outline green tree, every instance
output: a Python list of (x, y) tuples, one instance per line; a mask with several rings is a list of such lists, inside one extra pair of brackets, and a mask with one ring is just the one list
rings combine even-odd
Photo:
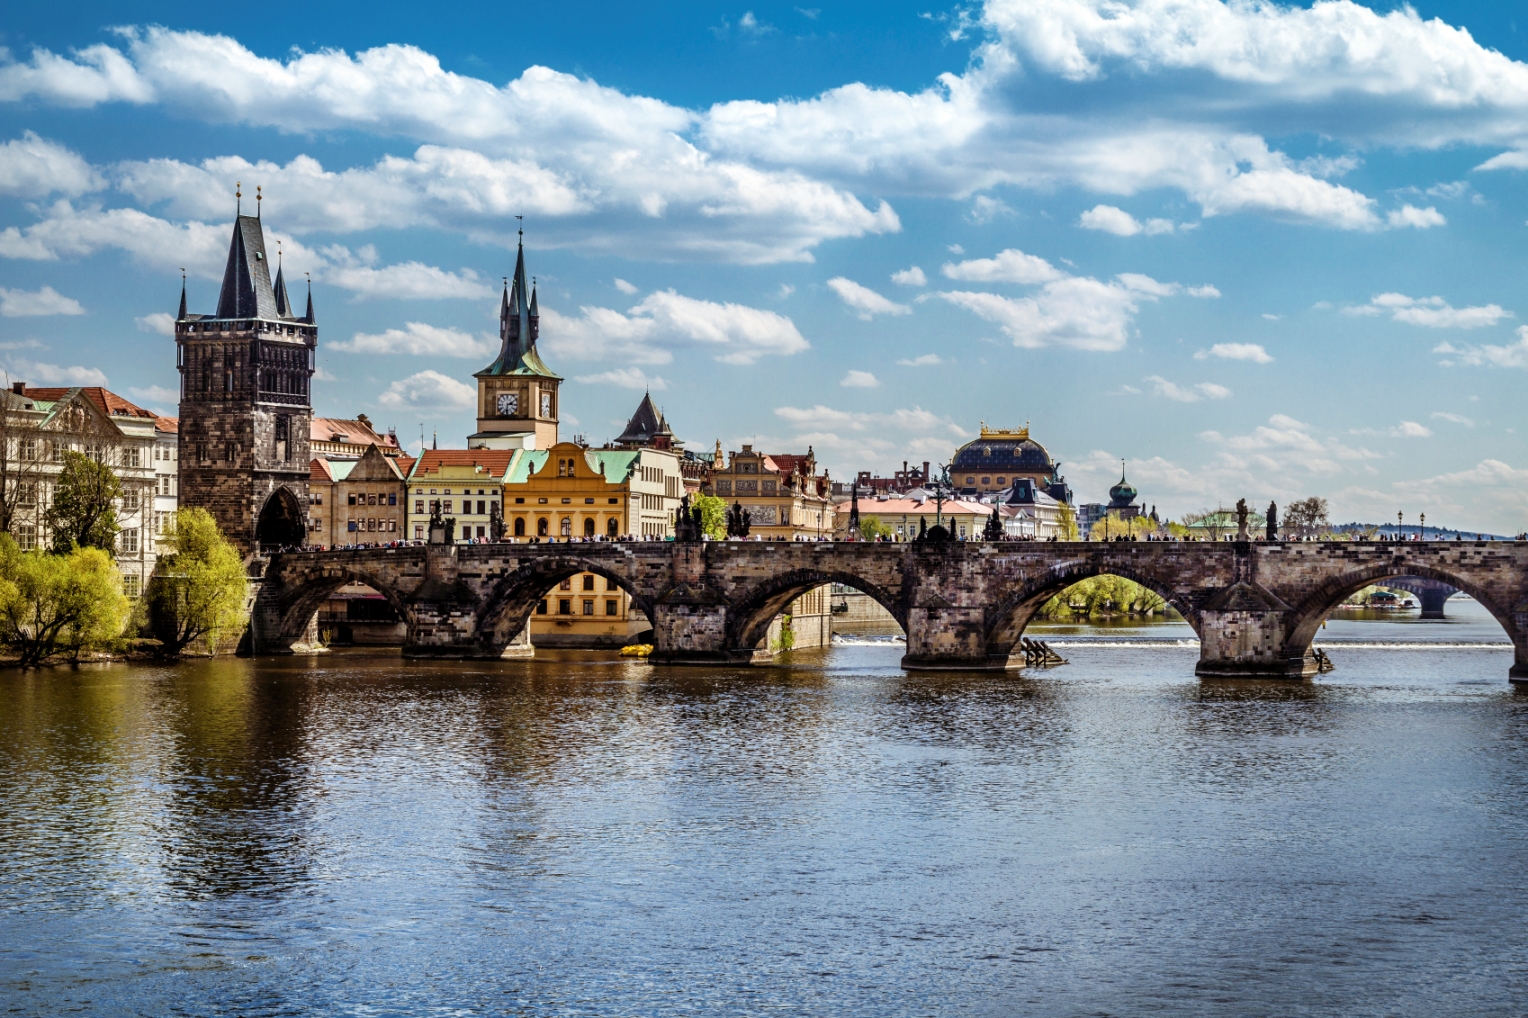
[(1157, 525), (1149, 517), (1139, 516), (1128, 519), (1123, 519), (1118, 511), (1112, 511), (1094, 523), (1090, 533), (1091, 540), (1106, 541), (1121, 537), (1143, 537), (1157, 531)]
[(76, 451), (65, 451), (53, 502), (46, 514), (46, 523), (52, 533), (54, 551), (62, 555), (77, 547), (99, 548), (114, 555), (116, 538), (119, 530), (115, 509), (115, 500), (124, 494), (120, 482), (110, 467)]
[(861, 538), (865, 541), (874, 541), (879, 537), (891, 537), (894, 532), (891, 526), (883, 523), (876, 515), (867, 515), (860, 518), (859, 530)]
[(726, 524), (727, 506), (725, 501), (713, 495), (701, 495), (692, 500), (692, 505), (700, 510), (703, 533), (715, 540), (721, 540), (727, 537)]
[(1038, 613), (1040, 617), (1050, 619), (1080, 617), (1160, 614), (1166, 612), (1166, 602), (1162, 597), (1144, 586), (1122, 577), (1106, 574), (1080, 581), (1053, 597), (1043, 605)]
[(1069, 505), (1061, 503), (1059, 507), (1058, 525), (1059, 529), (1059, 540), (1064, 541), (1076, 541), (1079, 537), (1079, 529), (1077, 525), (1075, 510)]
[(1326, 499), (1314, 496), (1309, 498), (1292, 502), (1285, 508), (1284, 526), (1300, 537), (1312, 537), (1329, 526), (1328, 503)]
[(248, 583), (242, 559), (237, 549), (224, 537), (212, 515), (202, 508), (182, 508), (175, 513), (174, 530), (164, 539), (172, 551), (160, 557), (147, 593), (152, 627), (167, 656), (178, 656), (189, 643), (204, 636), (214, 653), (219, 639), (230, 630), (242, 628)]
[(107, 552), (97, 548), (77, 548), (63, 556), (38, 551), (22, 552), (9, 534), (0, 534), (0, 640), (18, 653), (22, 667), (35, 666), (58, 653), (71, 652), (76, 659), (86, 649), (109, 646), (119, 639), (132, 610), (130, 600), (123, 594), (121, 576)]

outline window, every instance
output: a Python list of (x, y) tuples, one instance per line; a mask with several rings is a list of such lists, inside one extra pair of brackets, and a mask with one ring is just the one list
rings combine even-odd
[(975, 482), (975, 476), (967, 476), (964, 482), (968, 485), (973, 485)]
[(607, 522), (607, 536), (613, 538), (618, 537), (618, 522), (616, 518), (612, 517)]
[(548, 612), (548, 603), (546, 599), (542, 599), (537, 605), (536, 610), (536, 614), (541, 615), (546, 615)]
[(347, 495), (347, 505), (353, 506), (357, 504), (357, 496), (354, 492)]
[(371, 493), (366, 496), (368, 505), (373, 506), (379, 505), (377, 493)]
[(450, 499), (442, 500), (442, 512), (448, 514), (452, 512), (453, 501)]
[(29, 482), (18, 482), (16, 489), (16, 501), (19, 506), (32, 506), (36, 504), (37, 498), (37, 487), (35, 483)]
[(130, 598), (137, 598), (141, 592), (141, 578), (137, 575), (130, 574), (123, 577), (123, 591), (126, 596)]
[(121, 530), (119, 537), (119, 544), (122, 553), (130, 555), (137, 554), (139, 550), (139, 531), (136, 527)]
[(19, 443), (20, 453), (21, 459), (29, 461), (37, 458), (37, 440), (33, 437), (28, 436), (22, 438)]
[(414, 505), (414, 510), (415, 514), (423, 515), (425, 511), (424, 504), (424, 500), (420, 499), (416, 499)]
[(558, 615), (572, 615), (571, 603), (571, 599), (559, 599), (558, 604)]
[(619, 505), (619, 498), (615, 497), (612, 497), (607, 500), (608, 504), (615, 505)]
[(596, 526), (595, 522), (593, 518), (586, 518), (584, 521), (584, 536), (591, 538), (595, 536)]
[(396, 506), (398, 503), (398, 496), (396, 492), (387, 494), (387, 504), (391, 506)]
[(617, 600), (606, 600), (605, 605), (605, 612), (606, 616), (618, 616), (619, 612), (619, 604)]
[(590, 599), (584, 599), (582, 603), (583, 615), (588, 616), (592, 616), (595, 614), (594, 605), (594, 600)]
[(394, 519), (386, 521), (387, 525), (387, 532), (397, 532), (397, 521)]
[(560, 524), (560, 532), (561, 536), (566, 537), (572, 536), (572, 522), (570, 517), (562, 517)]
[(424, 524), (416, 524), (414, 531), (414, 540), (424, 540)]
[[(231, 464), (236, 464), (238, 461), (237, 446), (232, 443), (228, 443), (225, 448), (225, 461)], [(277, 458), (285, 458), (279, 456)]]
[(129, 467), (136, 467), (140, 466), (140, 450), (134, 446), (123, 450), (122, 459), (122, 466)]
[(1005, 477), (1001, 476), (996, 477), (996, 481), (1000, 486), (1006, 483)]
[(561, 581), (559, 585), (559, 589), (564, 590), (572, 590), (572, 579), (570, 577)]
[(525, 519), (522, 517), (517, 517), (514, 522), (514, 536), (519, 537), (525, 536)]
[(984, 485), (991, 485), (991, 477), (983, 476), (980, 482)]
[(472, 536), (472, 530), (471, 526), (464, 525), (462, 528), (462, 538), (465, 540), (469, 540)]
[(586, 574), (583, 576), (582, 589), (586, 591), (593, 591), (595, 588), (595, 577), (591, 574)]
[(486, 504), (484, 500), (478, 500), (476, 503), (476, 513), (479, 515), (486, 515)]
[(542, 517), (537, 520), (537, 535), (543, 537), (548, 536), (548, 518)]
[(347, 521), (347, 532), (357, 532), (358, 528), (357, 520), (351, 519)]
[(486, 535), (486, 528), (480, 525), (476, 527), (476, 536), (479, 538), (484, 538)]
[(37, 544), (36, 539), (36, 529), (34, 525), (26, 524), (22, 524), (17, 529), (18, 546), (23, 550), (34, 550)]
[(619, 586), (614, 579), (606, 577), (606, 591), (615, 591), (619, 589)]
[(140, 507), (140, 491), (136, 488), (125, 489), (122, 497), (123, 509), (125, 513), (136, 512)]

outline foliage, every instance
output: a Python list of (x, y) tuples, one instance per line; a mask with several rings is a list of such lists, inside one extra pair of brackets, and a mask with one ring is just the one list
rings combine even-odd
[(55, 553), (64, 554), (76, 547), (98, 548), (113, 554), (119, 529), (114, 504), (123, 493), (120, 481), (109, 467), (75, 451), (64, 451), (63, 468), (58, 480), (53, 503), (46, 512), (46, 522), (52, 533)]
[(795, 638), (792, 626), (793, 616), (788, 613), (781, 617), (782, 624), (779, 638), (772, 649), (778, 652), (791, 650), (794, 645)]
[(692, 506), (700, 510), (703, 533), (715, 540), (725, 539), (727, 535), (726, 525), (727, 505), (725, 501), (713, 495), (699, 495), (692, 500)]
[(1114, 575), (1100, 575), (1083, 580), (1069, 587), (1045, 603), (1038, 612), (1039, 617), (1050, 619), (1064, 619), (1082, 616), (1145, 615), (1166, 612), (1166, 602), (1161, 596), (1141, 585), (1125, 578)]
[(213, 652), (223, 634), (242, 627), (248, 583), (239, 551), (224, 537), (212, 515), (202, 508), (181, 508), (175, 515), (173, 531), (164, 538), (172, 552), (160, 557), (147, 593), (155, 635), (160, 639), (165, 655), (178, 656), (190, 642), (204, 636)]
[(1182, 539), (1192, 536), (1192, 532), (1187, 524), (1168, 521), (1165, 525), (1169, 535), (1175, 538)]
[(1058, 527), (1060, 541), (1075, 541), (1079, 539), (1079, 531), (1076, 520), (1076, 514), (1073, 508), (1062, 502), (1059, 507)]
[(864, 541), (873, 541), (880, 537), (892, 537), (894, 532), (892, 527), (882, 522), (877, 515), (861, 516), (859, 528), (860, 535)]
[(1126, 538), (1141, 538), (1157, 532), (1159, 526), (1148, 517), (1138, 516), (1128, 519), (1123, 519), (1118, 511), (1112, 511), (1094, 523), (1090, 532), (1090, 540), (1106, 541), (1121, 537)]
[(1329, 527), (1328, 504), (1326, 499), (1315, 496), (1292, 502), (1284, 510), (1284, 526), (1296, 535), (1304, 537), (1312, 536), (1317, 532)]
[(36, 550), (23, 553), (9, 534), (0, 534), (0, 641), (18, 653), (22, 667), (34, 666), (59, 653), (70, 652), (76, 660), (84, 650), (110, 645), (119, 639), (131, 612), (130, 600), (123, 594), (121, 576), (108, 554), (100, 548), (76, 548), (64, 556)]

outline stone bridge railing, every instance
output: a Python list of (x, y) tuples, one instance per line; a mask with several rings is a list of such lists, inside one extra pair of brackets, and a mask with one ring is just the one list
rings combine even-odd
[(1329, 611), (1363, 586), (1402, 575), (1437, 580), (1470, 593), (1499, 620), (1516, 647), (1512, 679), (1528, 681), (1528, 542), (1306, 543), (966, 543), (936, 544), (780, 543), (726, 541), (689, 544), (667, 542), (450, 545), (280, 554), (268, 562), (252, 622), (252, 644), (260, 654), (314, 650), (316, 610), (343, 583), (363, 582), (387, 597), (407, 624), (406, 655), (487, 658), (529, 656), (528, 620), (538, 601), (562, 579), (585, 571), (605, 576), (624, 588), (653, 624), (656, 664), (749, 662), (773, 618), (798, 595), (824, 583), (839, 582), (862, 591), (886, 607), (907, 633), (907, 669), (981, 669), (1018, 667), (1015, 651), (1026, 626), (1047, 599), (1079, 580), (1104, 573), (1127, 577), (1159, 593), (1189, 621), (1201, 638), (1201, 676), (1300, 678), (1315, 673), (1310, 641)]

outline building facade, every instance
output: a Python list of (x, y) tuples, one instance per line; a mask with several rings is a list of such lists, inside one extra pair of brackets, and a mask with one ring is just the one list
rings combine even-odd
[(1019, 479), (1028, 479), (1057, 501), (1072, 504), (1072, 494), (1059, 470), (1059, 464), (1051, 458), (1044, 446), (1032, 439), (1028, 426), (1017, 430), (990, 429), (982, 422), (979, 438), (960, 447), (952, 459), (949, 470), (950, 482), (960, 494), (968, 496), (1006, 491)]
[(718, 464), (712, 475), (714, 494), (731, 505), (741, 503), (751, 522), (750, 535), (765, 539), (811, 539), (831, 537), (835, 526), (834, 504), (830, 496), (831, 482), (826, 474), (818, 475), (814, 453), (810, 447), (805, 454), (765, 454), (746, 444), (740, 450), (729, 454), (725, 468)]
[(158, 417), (155, 421), (154, 471), (155, 477), (154, 510), (152, 527), (157, 542), (173, 529), (178, 502), (178, 419), (169, 417)]
[(525, 455), (524, 450), (475, 448), (466, 450), (426, 450), (413, 463), (407, 475), (407, 509), (406, 522), (409, 540), (427, 540), (431, 517), (437, 513), (450, 524), (452, 541), (492, 540), (495, 520), (502, 518), (504, 486), (517, 455)]
[(306, 537), (311, 430), (311, 378), (316, 367), (317, 330), (310, 291), (305, 314), (298, 315), (292, 307), (281, 267), (272, 283), (260, 217), (237, 215), (215, 314), (188, 314), (184, 285), (175, 329), (181, 385), (178, 436), (178, 484), (181, 504), (206, 508), (216, 519), (226, 536), (248, 557), (266, 550), (302, 545)]
[(376, 446), (387, 456), (401, 456), (403, 451), (393, 429), (384, 434), (376, 431), (365, 414), (359, 414), (355, 420), (313, 417), (310, 427), (310, 451), (313, 456), (334, 459), (359, 459), (370, 446)]
[[(980, 540), (987, 521), (996, 506), (973, 499), (955, 497), (944, 499), (942, 506), (920, 489), (905, 496), (880, 496), (858, 499), (860, 520), (873, 516), (884, 526), (891, 529), (894, 541), (914, 541), (921, 532), (941, 524), (958, 540)], [(837, 504), (838, 519), (847, 520), (852, 505), (848, 501)]]
[(332, 548), (369, 544), (387, 543), (409, 539), (405, 473), (414, 463), (410, 458), (384, 454), (381, 446), (373, 444), (357, 459), (315, 457), (310, 464), (309, 544)]
[(539, 313), (535, 288), (527, 286), (522, 239), (518, 249), (513, 282), (506, 285), (501, 302), (500, 317), (501, 350), (494, 362), (474, 375), (477, 381), (477, 431), (467, 439), (470, 449), (547, 449), (558, 441), (559, 388), (562, 380), (543, 363), (535, 346), (539, 337)]

